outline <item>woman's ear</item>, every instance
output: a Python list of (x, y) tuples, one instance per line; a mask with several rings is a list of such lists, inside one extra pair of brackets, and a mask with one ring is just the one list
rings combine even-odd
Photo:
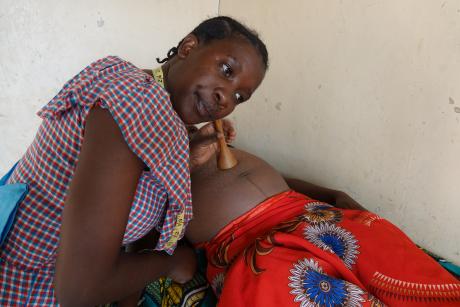
[(193, 34), (188, 34), (181, 42), (179, 45), (178, 49), (177, 54), (179, 58), (184, 58), (188, 56), (190, 52), (191, 51), (198, 46), (199, 42), (198, 43), (198, 38)]

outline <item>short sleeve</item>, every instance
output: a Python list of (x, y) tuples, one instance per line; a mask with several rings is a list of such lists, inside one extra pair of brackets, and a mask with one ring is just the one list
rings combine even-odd
[(86, 118), (92, 108), (97, 105), (109, 111), (119, 127), (125, 140), (129, 147), (147, 166), (162, 190), (160, 192), (168, 195), (163, 203), (155, 202), (150, 206), (165, 206), (165, 214), (159, 225), (151, 225), (160, 229), (160, 236), (156, 249), (172, 253), (178, 240), (183, 236), (185, 227), (192, 216), (189, 166), (188, 141), (187, 131), (184, 124), (172, 107), (168, 93), (148, 75), (130, 63), (114, 56), (109, 56), (91, 64), (64, 85), (63, 89), (44, 107), (37, 114), (44, 119), (52, 120), (73, 108), (78, 108), (79, 124), (83, 130)]
[(126, 142), (130, 148), (148, 167), (156, 179), (167, 192), (167, 202), (162, 204), (151, 204), (166, 206), (165, 215), (160, 227), (160, 236), (156, 249), (172, 253), (178, 240), (183, 237), (185, 226), (192, 217), (188, 146), (188, 138), (186, 129), (184, 124), (173, 109), (170, 102), (168, 93), (158, 84), (141, 72), (140, 74), (124, 75), (113, 81), (111, 86), (100, 95), (100, 106), (109, 110), (120, 129)]
[(99, 92), (103, 91), (108, 84), (105, 79), (106, 74), (102, 73), (112, 67), (119, 67), (126, 62), (115, 56), (109, 56), (98, 60), (89, 65), (66, 83), (56, 96), (41, 109), (38, 113), (39, 116), (44, 119), (52, 119), (73, 107), (78, 106), (91, 108), (97, 100), (96, 98)]

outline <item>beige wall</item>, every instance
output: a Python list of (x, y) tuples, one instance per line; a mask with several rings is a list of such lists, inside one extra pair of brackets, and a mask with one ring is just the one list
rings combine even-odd
[(313, 0), (259, 1), (221, 0), (219, 14), (235, 16), (259, 30), (270, 50), (271, 66), (265, 81), (252, 100), (233, 114), (238, 128), (237, 145), (261, 156), (282, 171), (317, 183), (347, 191), (364, 205), (395, 223), (418, 243), (460, 264), (460, 1), (407, 0), (403, 1)]
[(204, 19), (218, 14), (218, 0), (208, 0), (182, 1), (178, 0), (160, 1), (135, 0), (131, 1), (121, 0), (81, 0), (77, 1), (61, 0), (0, 0), (0, 174), (4, 173), (23, 153), (32, 140), (40, 121), (35, 114), (38, 109), (53, 97), (66, 81), (91, 62), (107, 55), (118, 55), (140, 67), (152, 67), (156, 57), (163, 57), (170, 48)]

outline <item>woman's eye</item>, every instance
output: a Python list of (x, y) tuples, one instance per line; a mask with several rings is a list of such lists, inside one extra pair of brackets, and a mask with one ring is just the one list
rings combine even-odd
[(240, 94), (238, 93), (236, 93), (235, 96), (235, 98), (238, 104), (239, 104), (245, 101), (244, 97)]
[(231, 67), (230, 66), (230, 65), (224, 63), (223, 65), (222, 63), (222, 70), (225, 76), (227, 77), (231, 77), (233, 73), (233, 71)]

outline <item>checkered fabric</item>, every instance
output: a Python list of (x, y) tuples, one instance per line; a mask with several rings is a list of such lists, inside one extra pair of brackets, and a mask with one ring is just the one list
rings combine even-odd
[[(142, 173), (133, 202), (123, 240), (123, 244), (135, 241), (143, 236), (154, 227), (161, 233), (156, 249), (172, 253), (176, 245), (178, 220), (186, 225), (192, 216), (190, 182), (188, 164), (188, 139), (185, 126), (173, 109), (167, 92), (149, 76), (131, 64), (117, 57), (110, 56), (93, 63), (68, 82), (58, 94), (37, 114), (44, 119), (32, 144), (18, 164), (9, 182), (20, 182), (29, 184), (30, 191), (18, 209), (15, 223), (0, 253), (0, 306), (44, 306), (57, 305), (52, 284), (64, 200), (76, 166), (83, 139), (86, 118), (91, 108), (97, 105), (110, 111), (131, 150), (145, 163), (149, 170)], [(179, 237), (183, 237), (183, 229), (179, 229)]]

